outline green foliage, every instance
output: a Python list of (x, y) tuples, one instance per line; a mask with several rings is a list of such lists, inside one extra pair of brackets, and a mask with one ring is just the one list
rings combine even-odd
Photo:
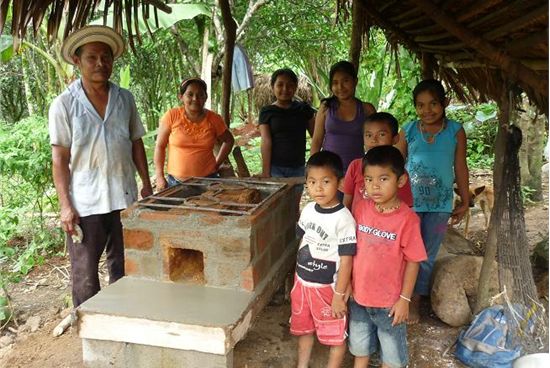
[[(51, 150), (48, 137), (47, 121), (44, 117), (32, 116), (21, 121), (13, 126), (6, 126), (0, 127), (0, 173), (5, 178), (9, 178), (12, 183), (18, 180), (25, 184), (30, 185), (30, 189), (42, 198), (36, 198), (36, 204), (41, 211), (44, 206), (44, 197), (49, 200), (48, 191), (51, 187)], [(18, 188), (12, 188), (13, 192), (17, 192)]]
[[(160, 30), (155, 33), (155, 38), (144, 37), (138, 53), (126, 53), (122, 59), (115, 66), (123, 69), (127, 64), (130, 68), (131, 78), (130, 89), (135, 96), (138, 107), (148, 131), (157, 129), (159, 119), (165, 111), (178, 104), (177, 95), (177, 88), (183, 76), (196, 75), (191, 65), (185, 62), (179, 48), (178, 41), (168, 30)], [(195, 33), (193, 41), (193, 34), (182, 30), (194, 26), (193, 21), (182, 21), (181, 24), (175, 25), (176, 29), (183, 29), (178, 33), (190, 49), (187, 57), (197, 61), (197, 66), (200, 70), (199, 43)]]
[[(12, 315), (12, 312), (7, 295), (2, 295), (2, 293), (0, 293), (0, 329), (9, 321)], [(2, 290), (0, 287), (0, 291)]]
[(131, 79), (130, 71), (130, 67), (131, 66), (127, 65), (121, 68), (120, 67), (119, 78), (119, 86), (123, 88), (128, 89), (130, 85)]
[(44, 256), (57, 247), (61, 242), (61, 235), (60, 230), (51, 230), (52, 224), (47, 223), (48, 218), (47, 213), (57, 209), (57, 200), (51, 178), (51, 150), (48, 137), (47, 122), (45, 118), (37, 116), (32, 116), (12, 125), (0, 125), (0, 263), (2, 270), (0, 277), (0, 283), (4, 283), (8, 280), (15, 281), (21, 276), (29, 272), (34, 266), (43, 262)]
[(27, 106), (23, 101), (25, 100), (24, 89), (21, 76), (21, 60), (14, 58), (8, 63), (0, 63), (0, 120), (12, 124), (18, 121), (27, 114)]
[[(306, 75), (314, 87), (314, 93), (320, 97), (324, 97), (329, 94), (328, 81), (328, 72), (331, 65), (339, 60), (348, 59), (348, 47), (350, 36), (350, 20), (336, 24), (335, 19), (334, 5), (332, 1), (309, 1), (280, 0), (270, 2), (261, 8), (251, 21), (243, 42), (256, 72), (270, 74), (276, 69), (282, 67), (291, 67), (298, 73)], [(314, 100), (317, 105), (319, 100), (315, 95)]]
[[(172, 26), (179, 21), (192, 19), (198, 16), (210, 16), (211, 12), (210, 7), (205, 4), (195, 3), (187, 3), (183, 4), (169, 4), (169, 6), (172, 10), (171, 13), (166, 13), (162, 11), (157, 11), (158, 28), (156, 25), (155, 17), (152, 16), (148, 19), (144, 19), (141, 11), (138, 12), (137, 17), (139, 32), (142, 34), (146, 34), (150, 29), (153, 33), (159, 29), (165, 29)], [(113, 24), (113, 7), (111, 7), (107, 17), (107, 24)], [(103, 17), (100, 17), (89, 24), (103, 25), (104, 23)], [(147, 5), (149, 8), (149, 14), (154, 14), (154, 7), (151, 5)]]
[(0, 35), (0, 61), (3, 63), (8, 61), (12, 57), (13, 53), (13, 39), (11, 36), (7, 35)]
[(492, 168), (494, 161), (494, 147), (498, 126), (498, 121), (496, 116), (497, 106), (493, 103), (488, 103), (477, 105), (451, 105), (447, 107), (446, 112), (448, 118), (461, 122), (465, 130), (467, 137), (467, 160), (469, 168), (480, 168), (485, 169)]
[(421, 79), (421, 67), (417, 60), (405, 49), (400, 49), (399, 58), (400, 78), (395, 71), (387, 77), (387, 81), (382, 94), (385, 98), (384, 103), (381, 102), (380, 111), (387, 111), (392, 113), (402, 125), (406, 123), (417, 119), (416, 111), (413, 103), (412, 92), (414, 88)]
[(522, 184), (521, 189), (521, 196), (524, 204), (533, 204), (537, 201), (534, 200), (534, 195), (536, 194), (537, 190), (532, 188), (528, 186), (523, 186)]

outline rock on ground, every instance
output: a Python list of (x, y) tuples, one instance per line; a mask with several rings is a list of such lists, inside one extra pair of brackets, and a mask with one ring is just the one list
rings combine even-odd
[[(431, 294), (432, 309), (441, 320), (451, 326), (458, 327), (466, 324), (470, 322), (473, 313), (472, 308), (475, 303), (479, 278), (483, 259), (482, 257), (468, 256), (447, 256), (436, 261), (434, 272), (434, 281)], [(498, 273), (494, 272), (490, 281), (490, 294), (497, 294), (499, 289), (498, 286)], [(495, 261), (493, 269), (497, 270), (497, 264)]]

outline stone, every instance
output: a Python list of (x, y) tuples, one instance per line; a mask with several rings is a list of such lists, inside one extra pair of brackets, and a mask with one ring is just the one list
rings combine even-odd
[(447, 231), (441, 245), (440, 251), (438, 257), (446, 256), (450, 254), (457, 255), (476, 255), (476, 248), (473, 242), (467, 239), (459, 232), (454, 228), (450, 227)]
[[(455, 327), (462, 326), (470, 322), (473, 314), (473, 308), (476, 301), (478, 282), (483, 260), (483, 257), (468, 256), (462, 255), (460, 256), (449, 256), (438, 259), (435, 264), (433, 276), (433, 284), (431, 294), (431, 300), (432, 308), (436, 315), (444, 322)], [(496, 295), (499, 291), (497, 265), (498, 263), (494, 262), (494, 270), (490, 282), (489, 295)]]
[(41, 320), (41, 317), (39, 316), (31, 316), (26, 322), (26, 324), (25, 324), (31, 332), (35, 332), (39, 329)]
[(11, 335), (5, 335), (1, 337), (0, 338), (0, 348), (3, 348), (7, 346), (12, 344), (14, 341), (14, 337)]

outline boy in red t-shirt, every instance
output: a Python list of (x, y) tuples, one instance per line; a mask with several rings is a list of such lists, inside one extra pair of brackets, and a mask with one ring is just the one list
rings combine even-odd
[[(398, 133), (399, 127), (398, 122), (394, 116), (386, 112), (379, 112), (371, 115), (363, 122), (363, 132), (364, 148), (366, 152), (374, 147), (385, 145), (396, 145), (400, 138)], [(362, 166), (362, 157), (351, 162), (345, 175), (343, 191), (344, 193), (343, 203), (351, 212), (359, 200), (366, 197)], [(408, 179), (404, 186), (398, 189), (398, 197), (409, 207), (413, 207), (413, 198), (410, 184)]]
[(408, 354), (406, 336), (406, 323), (409, 312), (409, 305), (419, 268), (419, 263), (427, 258), (421, 235), (419, 217), (398, 197), (398, 189), (403, 187), (407, 180), (404, 168), (404, 158), (396, 147), (389, 146), (379, 146), (369, 150), (363, 159), (363, 175), (368, 198), (357, 202), (353, 214), (357, 224), (357, 252), (353, 259), (352, 276), (353, 300), (350, 299), (350, 328), (349, 345), (351, 353), (355, 356), (355, 368), (367, 367), (370, 355), (377, 351), (379, 343), (384, 367), (405, 367), (408, 363)]

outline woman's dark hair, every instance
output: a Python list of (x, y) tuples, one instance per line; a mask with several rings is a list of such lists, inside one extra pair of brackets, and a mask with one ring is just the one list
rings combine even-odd
[(334, 76), (337, 72), (341, 72), (346, 74), (352, 77), (356, 80), (357, 78), (357, 71), (355, 67), (351, 62), (342, 60), (332, 65), (329, 72), (329, 83), (333, 84), (332, 83)]
[(305, 173), (306, 179), (308, 176), (309, 170), (314, 167), (325, 167), (331, 170), (335, 176), (339, 179), (344, 178), (343, 164), (341, 158), (337, 154), (330, 151), (321, 151), (312, 155), (308, 160), (306, 164)]
[(405, 161), (401, 153), (398, 149), (393, 146), (378, 146), (370, 149), (368, 151), (364, 156), (362, 160), (362, 169), (364, 173), (367, 166), (374, 166), (389, 167), (392, 172), (396, 174), (398, 178), (405, 173)]
[(182, 95), (184, 94), (186, 90), (189, 86), (190, 85), (194, 83), (198, 84), (203, 90), (206, 95), (207, 93), (207, 86), (205, 81), (200, 78), (196, 77), (192, 77), (186, 79), (181, 82), (179, 89), (179, 94)]
[(270, 81), (271, 87), (273, 87), (278, 77), (282, 75), (289, 77), (297, 86), (298, 84), (298, 78), (296, 74), (291, 69), (287, 68), (277, 69), (271, 76), (271, 80)]
[(416, 100), (419, 94), (423, 92), (429, 92), (443, 105), (445, 105), (446, 96), (446, 92), (442, 84), (439, 80), (433, 79), (424, 80), (417, 84), (413, 91), (413, 102), (416, 106)]
[[(357, 80), (357, 71), (355, 67), (352, 63), (348, 61), (342, 60), (332, 65), (329, 72), (329, 86), (332, 86), (332, 82), (335, 74), (339, 72), (346, 74), (350, 76), (355, 80)], [(327, 107), (331, 107), (338, 103), (336, 96), (332, 95), (330, 97), (322, 99), (321, 102), (323, 104)]]

